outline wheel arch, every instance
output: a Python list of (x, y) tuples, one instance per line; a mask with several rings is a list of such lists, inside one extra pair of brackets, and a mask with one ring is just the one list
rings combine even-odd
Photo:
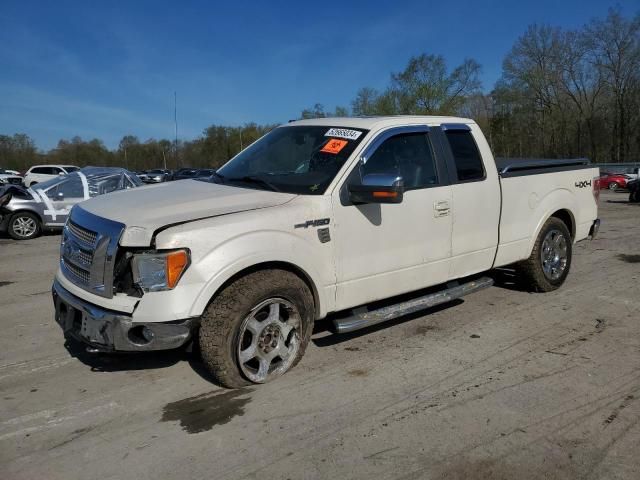
[(15, 210), (11, 210), (9, 214), (8, 214), (11, 219), (15, 215), (21, 213), (29, 213), (35, 215), (38, 219), (40, 223), (40, 228), (44, 228), (45, 224), (44, 220), (41, 214), (37, 211), (32, 209), (26, 208), (20, 208)]
[(549, 218), (557, 218), (563, 222), (567, 227), (571, 235), (571, 240), (575, 239), (576, 231), (576, 226), (575, 219), (572, 213), (569, 209), (563, 208), (551, 214)]
[(570, 232), (572, 241), (576, 239), (577, 227), (578, 223), (574, 213), (578, 207), (576, 199), (565, 190), (558, 190), (551, 193), (541, 200), (538, 207), (537, 212), (534, 217), (539, 219), (532, 232), (526, 254), (528, 258), (533, 250), (534, 244), (546, 222), (552, 217), (557, 218), (565, 224)]
[(296, 275), (308, 286), (313, 298), (315, 314), (315, 319), (322, 318), (326, 313), (326, 302), (323, 296), (323, 292), (318, 288), (318, 284), (313, 275), (306, 269), (289, 261), (281, 260), (271, 260), (267, 261), (260, 261), (246, 265), (237, 265), (232, 268), (227, 270), (213, 281), (209, 283), (195, 303), (192, 309), (192, 314), (199, 315), (206, 309), (209, 304), (215, 300), (220, 293), (229, 285), (241, 278), (255, 272), (265, 270), (281, 270), (290, 272)]

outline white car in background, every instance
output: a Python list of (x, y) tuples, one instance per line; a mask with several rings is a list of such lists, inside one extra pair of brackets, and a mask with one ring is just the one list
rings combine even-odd
[(23, 182), (26, 187), (30, 187), (34, 185), (57, 177), (60, 175), (64, 175), (79, 170), (80, 167), (68, 165), (37, 165), (31, 167), (25, 174)]
[(12, 172), (15, 172), (11, 170), (7, 170), (0, 168), (0, 186), (5, 185), (12, 184), (17, 185), (21, 185), (23, 180), (21, 176)]

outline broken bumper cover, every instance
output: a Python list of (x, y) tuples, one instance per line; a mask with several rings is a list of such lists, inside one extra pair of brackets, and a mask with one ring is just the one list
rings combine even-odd
[(56, 279), (52, 287), (52, 293), (55, 310), (55, 319), (62, 329), (65, 335), (79, 340), (100, 351), (144, 351), (163, 350), (179, 348), (191, 340), (193, 331), (197, 324), (197, 319), (187, 319), (178, 321), (157, 323), (152, 322), (142, 323), (133, 322), (131, 316), (122, 313), (104, 309), (89, 303), (75, 296), (62, 287)]

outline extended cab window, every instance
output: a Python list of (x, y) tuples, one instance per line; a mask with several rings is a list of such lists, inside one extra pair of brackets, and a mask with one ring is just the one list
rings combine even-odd
[(453, 155), (457, 173), (458, 181), (462, 182), (483, 180), (485, 177), (485, 172), (481, 156), (471, 132), (464, 130), (449, 130), (445, 132)]
[(388, 174), (402, 177), (406, 189), (423, 188), (439, 184), (433, 153), (426, 133), (411, 133), (409, 134), (400, 134), (387, 139), (377, 148), (373, 154), (361, 167), (361, 175), (378, 174)]

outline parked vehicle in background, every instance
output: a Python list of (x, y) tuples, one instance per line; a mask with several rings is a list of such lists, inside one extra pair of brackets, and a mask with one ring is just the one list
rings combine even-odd
[(196, 173), (195, 178), (203, 178), (212, 176), (216, 171), (215, 169), (198, 169)]
[(197, 175), (198, 169), (194, 168), (181, 168), (177, 170), (176, 170), (173, 175), (173, 180), (177, 180), (193, 178)]
[(634, 180), (630, 180), (627, 184), (627, 188), (629, 191), (629, 201), (633, 203), (640, 203), (640, 179), (636, 179)]
[(31, 188), (13, 185), (0, 188), (0, 231), (8, 232), (11, 237), (17, 240), (23, 240), (33, 238), (39, 235), (43, 229), (58, 229), (63, 227), (71, 208), (75, 205), (90, 198), (119, 190), (124, 190), (142, 185), (141, 181), (132, 173), (121, 168), (101, 167), (86, 167), (62, 176), (57, 176), (48, 181), (36, 184)]
[(599, 179), (600, 189), (608, 189), (614, 191), (619, 189), (623, 189), (627, 187), (627, 182), (633, 178), (629, 174), (618, 173), (602, 172)]
[(24, 186), (29, 187), (39, 183), (53, 179), (61, 175), (65, 175), (72, 172), (79, 170), (80, 167), (68, 165), (37, 165), (29, 168), (29, 170), (25, 173), (23, 182)]
[(22, 176), (22, 175), (19, 171), (7, 169), (4, 169), (5, 172), (9, 174), (15, 175)]
[(17, 174), (11, 173), (15, 171), (0, 169), (0, 186), (11, 184), (14, 185), (22, 185), (23, 177)]
[(198, 339), (205, 367), (223, 386), (234, 387), (270, 381), (294, 367), (303, 355), (312, 335), (314, 321), (332, 314), (337, 332), (348, 332), (419, 311), (493, 285), (490, 277), (481, 274), (493, 268), (515, 264), (524, 285), (532, 290), (545, 292), (560, 288), (570, 271), (573, 244), (597, 233), (598, 170), (585, 160), (521, 161), (496, 165), (488, 143), (474, 120), (453, 117), (399, 116), (362, 118), (324, 118), (297, 121), (278, 127), (244, 150), (206, 179), (186, 180), (94, 199), (74, 207), (63, 233), (60, 263), (53, 285), (55, 317), (65, 334), (84, 341), (92, 352), (171, 350)]
[(138, 178), (145, 183), (160, 183), (172, 180), (172, 174), (170, 170), (158, 169), (151, 169), (138, 174)]

